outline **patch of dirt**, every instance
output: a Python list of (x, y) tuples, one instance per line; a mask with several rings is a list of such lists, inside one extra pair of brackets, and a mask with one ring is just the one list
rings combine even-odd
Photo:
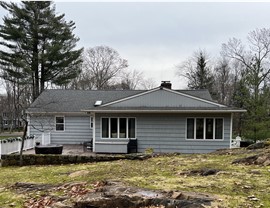
[(88, 175), (90, 172), (86, 170), (81, 170), (79, 171), (73, 172), (69, 174), (69, 177), (73, 178), (76, 177)]
[(220, 149), (215, 151), (211, 153), (208, 154), (212, 155), (210, 154), (221, 155), (231, 155), (248, 154), (261, 154), (270, 153), (270, 144), (268, 140), (267, 141), (253, 144), (248, 146), (249, 147), (243, 148), (245, 147), (240, 148), (224, 149)]
[(181, 172), (180, 171), (179, 175), (192, 176), (204, 176), (215, 175), (219, 172), (221, 171), (216, 169), (203, 168), (201, 169), (194, 170)]
[(16, 190), (21, 193), (29, 192), (34, 191), (42, 191), (51, 189), (55, 187), (54, 185), (46, 184), (40, 184), (26, 183), (22, 183), (19, 182), (15, 183), (15, 184), (11, 186), (11, 188)]
[[(86, 187), (88, 183), (82, 182), (79, 183), (68, 183), (58, 186), (47, 184), (20, 183), (15, 183), (11, 188), (17, 191), (22, 194), (24, 194), (28, 196), (28, 198), (24, 204), (24, 207), (29, 208), (44, 208), (42, 207), (51, 208), (59, 207), (64, 208), (71, 208), (72, 206), (72, 202), (71, 204), (70, 199), (78, 200), (81, 196), (86, 194), (91, 191), (91, 190)], [(58, 191), (63, 193), (64, 197), (62, 196), (55, 196), (54, 193)]]
[[(44, 207), (49, 208), (107, 208), (111, 207), (126, 208), (175, 208), (179, 207), (184, 208), (202, 208), (206, 206), (210, 206), (212, 202), (216, 200), (216, 197), (210, 195), (192, 192), (174, 191), (155, 191), (128, 186), (121, 182), (107, 181), (100, 181), (92, 185), (93, 189), (87, 189), (87, 183), (69, 183), (58, 186), (26, 183), (17, 183), (12, 186), (12, 188), (25, 194), (27, 199), (23, 207), (32, 208), (40, 208)], [(56, 191), (63, 193), (62, 195), (55, 195)], [(41, 195), (36, 194), (40, 191), (43, 191)]]
[(254, 164), (257, 165), (270, 166), (270, 153), (267, 153), (263, 154), (259, 154), (251, 156), (250, 156), (243, 158), (237, 159), (232, 162), (232, 164), (237, 164), (254, 165)]
[(74, 208), (106, 208), (110, 207), (127, 208), (159, 207), (168, 208), (175, 208), (179, 207), (184, 208), (202, 208), (206, 206), (210, 206), (211, 202), (215, 200), (215, 197), (209, 195), (196, 193), (184, 192), (175, 192), (155, 191), (133, 187), (127, 186), (120, 182), (103, 182), (96, 187), (95, 192), (91, 192), (87, 194), (77, 202), (75, 203)]

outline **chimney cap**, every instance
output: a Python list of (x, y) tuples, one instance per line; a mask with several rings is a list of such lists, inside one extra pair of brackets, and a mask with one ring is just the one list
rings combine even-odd
[(171, 89), (172, 84), (171, 83), (170, 81), (161, 81), (161, 87), (162, 87), (166, 88)]

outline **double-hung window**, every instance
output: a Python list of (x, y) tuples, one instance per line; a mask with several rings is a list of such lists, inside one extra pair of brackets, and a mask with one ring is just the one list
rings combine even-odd
[(204, 139), (208, 140), (219, 139), (223, 139), (223, 118), (187, 118), (186, 133), (187, 140), (188, 139)]
[(102, 138), (136, 138), (135, 131), (135, 126), (136, 122), (135, 118), (102, 118), (101, 125), (102, 132), (101, 133)]
[(56, 126), (55, 127), (56, 131), (64, 131), (65, 129), (65, 120), (63, 116), (56, 116), (55, 119), (55, 124)]

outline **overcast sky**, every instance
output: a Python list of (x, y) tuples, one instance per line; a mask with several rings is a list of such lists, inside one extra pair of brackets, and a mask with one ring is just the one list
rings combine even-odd
[[(153, 77), (158, 85), (161, 80), (171, 80), (174, 88), (186, 88), (186, 82), (182, 79), (175, 76), (175, 66), (188, 58), (199, 48), (204, 49), (209, 53), (211, 57), (217, 57), (221, 48), (221, 44), (227, 42), (229, 38), (234, 37), (244, 39), (250, 31), (257, 28), (270, 27), (270, 3), (194, 3), (196, 2), (186, 3), (181, 2), (167, 3), (163, 2), (157, 3), (136, 3), (124, 2), (120, 3), (66, 2), (56, 2), (56, 9), (58, 14), (65, 13), (66, 19), (75, 21), (76, 25), (75, 33), (80, 39), (78, 46), (86, 48), (102, 45), (106, 45), (111, 47), (118, 51), (121, 57), (127, 59), (129, 63), (129, 68), (143, 71), (146, 77)], [(1, 8), (0, 14), (3, 18), (3, 12)]]

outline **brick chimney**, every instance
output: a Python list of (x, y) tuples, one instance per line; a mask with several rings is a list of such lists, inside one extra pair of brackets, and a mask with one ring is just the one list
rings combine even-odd
[(171, 89), (172, 85), (170, 82), (171, 81), (161, 81), (161, 87), (162, 87), (166, 88)]

